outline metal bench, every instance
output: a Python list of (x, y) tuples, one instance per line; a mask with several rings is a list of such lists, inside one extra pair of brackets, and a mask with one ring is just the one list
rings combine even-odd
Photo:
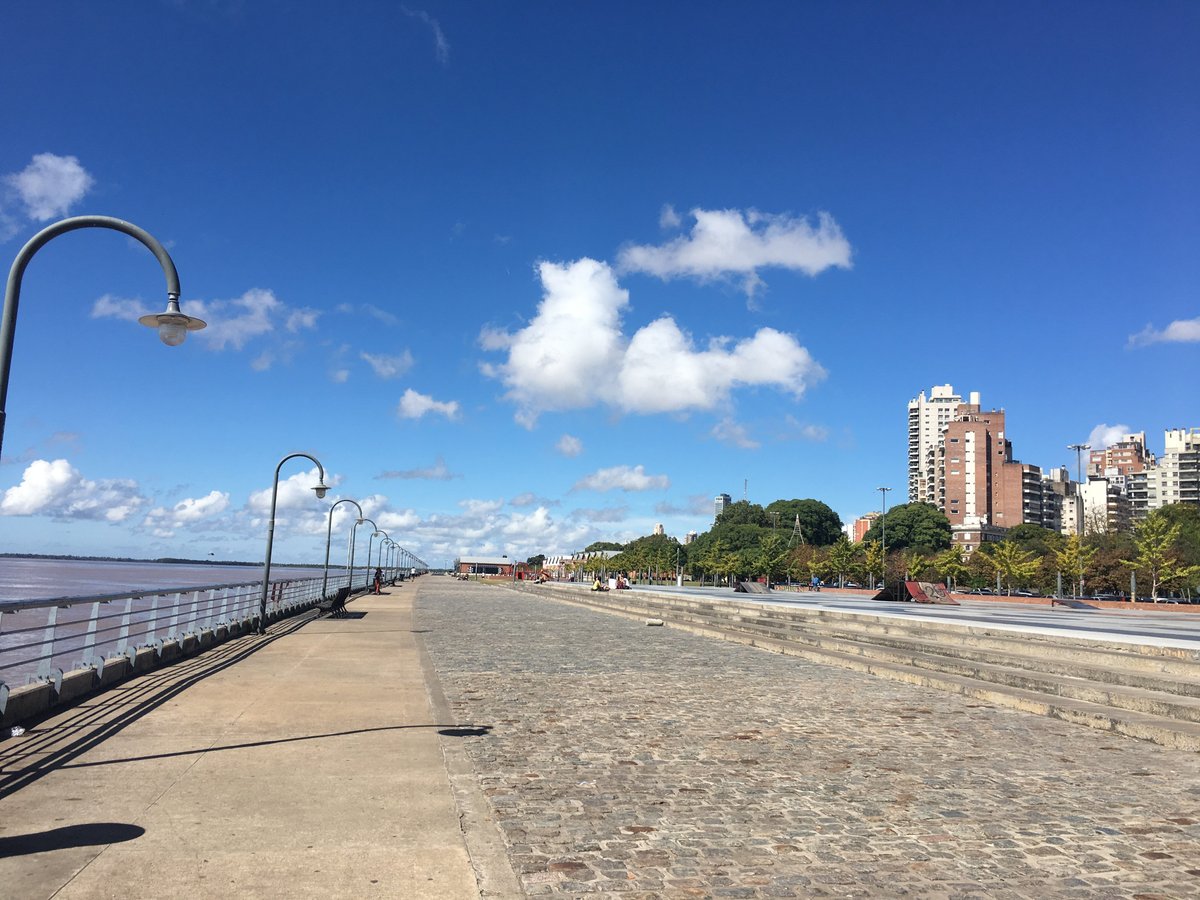
[(346, 613), (346, 603), (352, 590), (348, 587), (342, 587), (331, 597), (325, 598), (316, 605), (318, 617), (327, 611), (331, 617), (340, 617)]

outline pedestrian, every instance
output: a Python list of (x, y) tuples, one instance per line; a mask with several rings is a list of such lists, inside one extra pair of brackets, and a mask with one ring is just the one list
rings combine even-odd
[(374, 575), (374, 593), (378, 595), (382, 593), (381, 590), (383, 576), (381, 568), (377, 568)]

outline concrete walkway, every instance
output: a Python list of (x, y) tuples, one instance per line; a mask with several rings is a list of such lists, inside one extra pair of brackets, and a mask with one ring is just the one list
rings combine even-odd
[(422, 654), (412, 623), (414, 587), (410, 583), (350, 603), (351, 618), (315, 619), (309, 614), (275, 624), (266, 637), (245, 637), (177, 665), (134, 679), (0, 744), (0, 895), (25, 898), (164, 897), (362, 897), (469, 898), (505, 895), (518, 889), (502, 852), (488, 835), (486, 815), (460, 826), (458, 806), (484, 808), (465, 778), (452, 787), (455, 772), (464, 768), (459, 723), (447, 718), (436, 687), (427, 691)]

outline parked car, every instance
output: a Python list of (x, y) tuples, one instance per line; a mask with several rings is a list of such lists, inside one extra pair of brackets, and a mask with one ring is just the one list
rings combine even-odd
[(852, 581), (848, 581), (844, 583), (843, 587), (849, 589), (859, 589), (863, 586), (858, 583)]
[(1018, 590), (1013, 592), (1013, 596), (1026, 597), (1031, 598), (1035, 596), (1034, 592), (1026, 590)]

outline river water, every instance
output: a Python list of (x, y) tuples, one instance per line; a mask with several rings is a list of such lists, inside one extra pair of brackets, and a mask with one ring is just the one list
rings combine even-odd
[[(3, 557), (0, 561), (0, 601), (87, 596), (133, 592), (151, 588), (172, 588), (256, 582), (262, 579), (262, 566), (229, 566), (128, 561), (101, 561)], [(321, 568), (272, 566), (272, 581), (281, 578), (321, 576)]]

